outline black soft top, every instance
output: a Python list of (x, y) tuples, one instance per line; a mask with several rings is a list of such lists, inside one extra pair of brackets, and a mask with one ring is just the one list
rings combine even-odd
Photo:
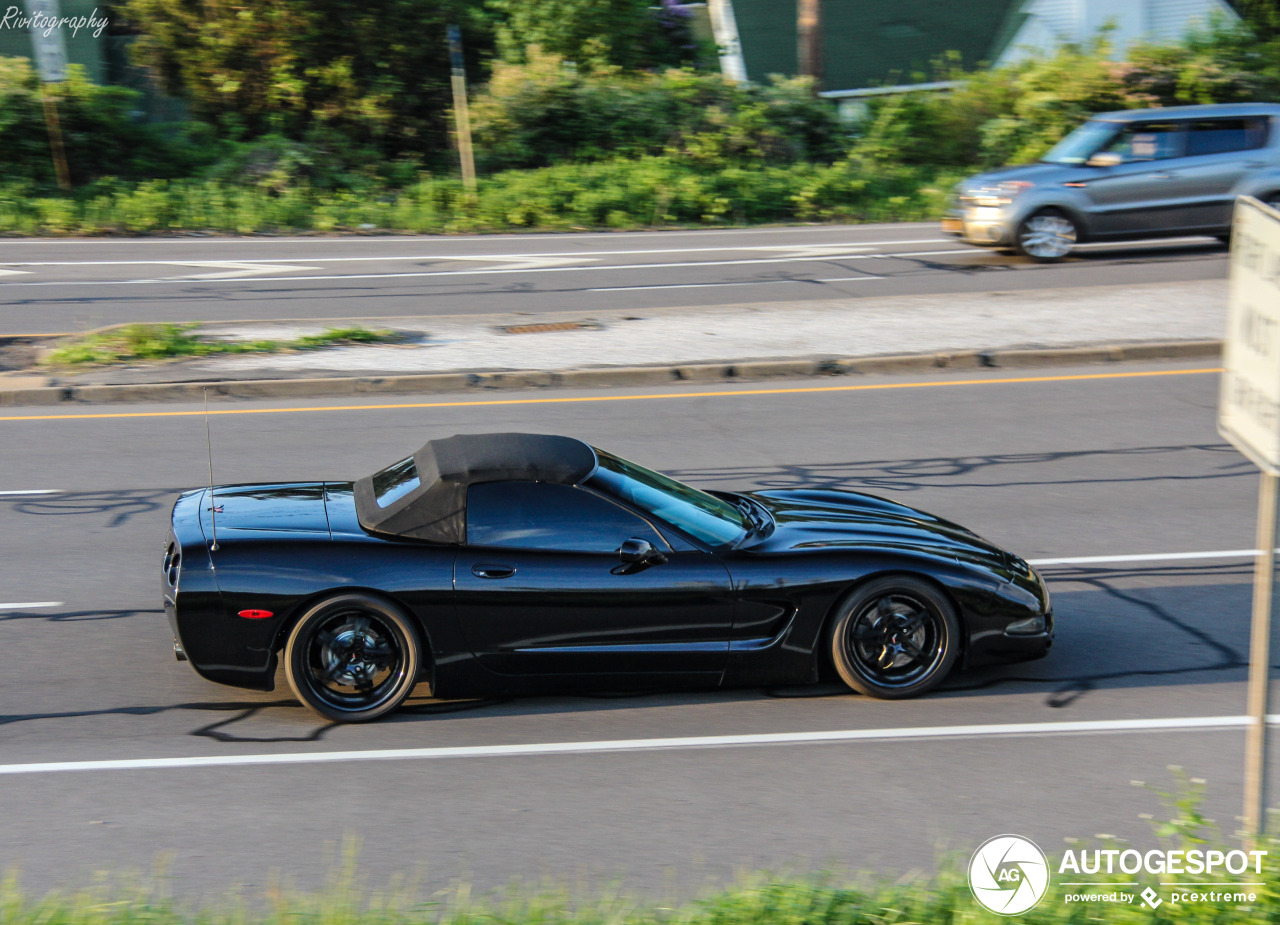
[(594, 449), (583, 441), (568, 437), (537, 434), (497, 433), (455, 436), (429, 442), (413, 454), (419, 485), (382, 508), (378, 503), (372, 475), (354, 483), (354, 497), (357, 515), (363, 528), (374, 533), (453, 544), (466, 542), (466, 497), (469, 484), (515, 480), (576, 484), (592, 473), (598, 463)]

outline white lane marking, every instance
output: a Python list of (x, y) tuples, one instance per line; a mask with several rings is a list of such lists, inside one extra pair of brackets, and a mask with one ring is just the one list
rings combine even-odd
[(722, 282), (703, 284), (665, 284), (632, 286), (622, 287), (605, 287), (591, 288), (586, 291), (594, 292), (642, 291), (667, 289), (708, 288), (731, 286), (755, 286), (785, 283), (803, 283), (809, 281), (803, 280), (756, 280), (757, 281)]
[(63, 492), (60, 490), (4, 490), (0, 492), (0, 496), (19, 496), (40, 495), (57, 494)]
[(20, 610), (46, 608), (62, 606), (64, 602), (56, 601), (44, 601), (42, 602), (28, 602), (6, 603), (0, 603), (0, 611), (9, 610)]
[[(456, 239), (469, 241), (478, 238), (501, 241), (613, 239), (627, 238), (647, 239), (685, 236), (730, 235), (752, 236), (774, 234), (821, 233), (838, 229), (845, 231), (906, 229), (915, 224), (923, 233), (937, 228), (935, 221), (918, 223), (877, 223), (825, 227), (803, 226), (766, 226), (669, 231), (665, 230), (595, 233), (499, 233), (467, 236), (459, 235)], [(314, 244), (365, 243), (377, 245), (441, 240), (442, 235), (336, 235), (332, 237), (274, 237), (248, 238), (233, 235), (222, 237), (189, 237), (153, 238), (141, 243), (148, 245), (175, 245), (238, 244), (256, 247), (263, 244)], [(57, 240), (56, 245), (104, 245), (123, 244), (133, 248), (139, 243), (137, 239), (115, 240), (67, 238)], [(6, 241), (6, 246), (15, 245), (39, 246), (52, 244), (47, 238), (16, 238)], [(922, 238), (910, 243), (928, 243), (960, 240), (952, 236), (944, 239)]]
[[(802, 246), (778, 245), (728, 245), (716, 247), (684, 248), (643, 248), (639, 249), (499, 254), (456, 254), (380, 255), (297, 258), (306, 261), (324, 263), (423, 260), (466, 260), (502, 262), (551, 258), (578, 258), (591, 260), (603, 256), (630, 256), (650, 254), (723, 252), (730, 251), (780, 251), (793, 256), (824, 256), (835, 250), (854, 251), (879, 246), (892, 246), (912, 244), (946, 243), (948, 239), (919, 239), (911, 240), (856, 242)], [(214, 262), (136, 259), (132, 260), (71, 261), (3, 261), (3, 266), (63, 267), (68, 266), (195, 265), (206, 263), (212, 266), (222, 265)], [(246, 258), (235, 263), (249, 264), (279, 262), (279, 258)]]
[[(690, 261), (684, 262), (557, 266), (541, 266), (504, 268), (500, 267), (469, 270), (445, 270), (352, 274), (335, 274), (281, 277), (249, 276), (219, 276), (215, 278), (196, 279), (191, 277), (160, 279), (100, 280), (68, 280), (0, 283), (5, 286), (65, 286), (138, 285), (192, 281), (207, 282), (278, 282), (364, 280), (381, 279), (495, 275), (513, 273), (539, 273), (642, 270), (678, 268), (692, 268), (783, 263), (822, 262), (838, 260), (862, 260), (901, 256), (894, 254), (866, 254), (832, 253), (817, 257), (754, 258), (717, 261)], [(966, 253), (965, 249), (954, 249), (937, 253)]]
[(1127, 555), (1032, 559), (1027, 562), (1035, 566), (1090, 564), (1209, 559), (1236, 558), (1250, 558), (1258, 556), (1261, 551), (1254, 549), (1242, 549), (1240, 550), (1227, 550), (1173, 553), (1162, 553)]
[(805, 279), (761, 280), (726, 282), (721, 282), (702, 284), (665, 284), (618, 287), (603, 287), (591, 288), (585, 291), (598, 292), (637, 291), (667, 289), (708, 288), (730, 286), (757, 286), (770, 284), (793, 283), (806, 284), (814, 282), (826, 282), (872, 280), (884, 279), (882, 277), (869, 274), (863, 276), (813, 280)]
[(29, 275), (31, 271), (19, 270), (0, 268), (0, 276), (17, 275)]
[(210, 269), (213, 271), (168, 278), (154, 281), (161, 282), (188, 280), (207, 280), (238, 279), (273, 272), (296, 272), (317, 270), (319, 267), (255, 261), (223, 261), (219, 262), (207, 261), (175, 262), (170, 261), (163, 264), (174, 266), (184, 266)]
[[(1221, 716), (1080, 721), (872, 729), (571, 742), (365, 750), (43, 762), (0, 765), (0, 775), (13, 775), (81, 771), (142, 770), (267, 765), (289, 765), (364, 761), (535, 756), (814, 744), (875, 741), (1096, 734), (1118, 732), (1168, 732), (1241, 729), (1249, 726), (1250, 716)], [(1270, 715), (1267, 723), (1280, 724), (1280, 716)]]

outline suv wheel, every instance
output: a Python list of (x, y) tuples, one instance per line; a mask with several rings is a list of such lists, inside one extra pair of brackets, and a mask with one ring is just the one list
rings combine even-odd
[(1078, 230), (1073, 220), (1061, 211), (1054, 209), (1044, 209), (1029, 216), (1020, 226), (1017, 233), (1017, 247), (1019, 252), (1039, 262), (1056, 262), (1068, 255), (1077, 242)]

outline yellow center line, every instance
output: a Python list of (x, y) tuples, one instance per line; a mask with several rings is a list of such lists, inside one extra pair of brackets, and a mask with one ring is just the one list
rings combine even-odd
[[(518, 398), (483, 400), (272, 408), (210, 409), (208, 415), (236, 415), (395, 410), (516, 405), (658, 400), (846, 392), (920, 388), (946, 388), (967, 386), (1020, 384), (1216, 374), (1223, 372), (1220, 367), (1183, 370), (1171, 370), (936, 381), (691, 392), (593, 396)], [(0, 416), (0, 422), (202, 416), (203, 409), (196, 410)]]

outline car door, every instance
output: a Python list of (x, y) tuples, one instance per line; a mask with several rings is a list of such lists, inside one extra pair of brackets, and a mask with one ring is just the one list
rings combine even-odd
[(1231, 118), (1195, 120), (1188, 124), (1185, 153), (1178, 163), (1178, 185), (1187, 201), (1191, 226), (1218, 232), (1227, 229), (1231, 222), (1236, 190), (1249, 173), (1268, 166), (1268, 161), (1261, 149), (1267, 142), (1268, 122), (1266, 117)]
[(1096, 175), (1084, 181), (1087, 196), (1091, 202), (1091, 232), (1100, 236), (1136, 234), (1185, 227), (1190, 221), (1178, 182), (1177, 162), (1183, 147), (1183, 124), (1175, 121), (1134, 123), (1123, 130), (1102, 150), (1122, 155), (1123, 162), (1115, 166), (1098, 168)]
[[(554, 483), (511, 481), (470, 485), (467, 502), (467, 541), (455, 561), (455, 596), (459, 621), (473, 651), (484, 666), (498, 673), (517, 675), (662, 672), (720, 674), (725, 668), (734, 614), (734, 595), (728, 571), (716, 556), (679, 542), (674, 548), (652, 525), (628, 509), (587, 489)], [(617, 550), (632, 538), (648, 541), (665, 561), (624, 564)]]

